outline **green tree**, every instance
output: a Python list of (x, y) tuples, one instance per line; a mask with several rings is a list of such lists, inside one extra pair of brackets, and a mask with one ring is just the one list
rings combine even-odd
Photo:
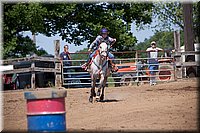
[[(86, 40), (88, 40), (88, 43), (91, 43), (99, 33), (99, 32), (102, 27), (106, 27), (111, 31), (109, 36), (117, 38), (117, 43), (113, 46), (117, 50), (126, 50), (133, 46), (136, 42), (136, 38), (134, 37), (130, 31), (130, 25), (132, 21), (136, 21), (138, 24), (143, 22), (144, 24), (152, 22), (151, 21), (151, 10), (152, 4), (136, 4), (124, 3), (120, 4), (100, 3), (90, 3), (85, 4), (77, 4), (74, 11), (72, 12), (73, 16), (70, 18), (75, 21), (75, 25), (77, 25), (71, 29), (70, 36), (68, 32), (63, 32), (60, 34), (63, 38), (65, 40), (76, 45), (80, 45)], [(136, 6), (139, 10), (133, 10)], [(131, 19), (129, 18), (131, 13), (132, 15)], [(65, 22), (61, 24), (65, 25)], [(137, 16), (133, 14), (138, 14)], [(60, 26), (63, 27), (65, 26)]]
[(163, 2), (156, 2), (158, 3), (154, 3), (153, 17), (156, 19), (156, 17), (159, 21), (158, 25), (155, 26), (161, 29), (159, 30), (171, 30), (169, 31), (173, 30), (173, 26), (180, 27), (180, 29), (183, 29), (184, 25), (183, 27), (183, 11), (182, 4), (179, 2), (167, 2), (169, 3)]
[[(134, 46), (137, 41), (130, 31), (131, 26), (130, 26), (133, 21), (139, 25), (143, 25), (147, 24), (151, 22), (152, 8), (153, 4), (137, 3), (131, 3), (111, 4), (106, 2), (104, 3), (64, 3), (60, 4), (56, 3), (51, 3), (47, 4), (41, 3), (3, 3), (4, 15), (3, 31), (4, 33), (4, 42), (3, 46), (4, 50), (3, 57), (5, 58), (9, 57), (24, 56), (28, 53), (35, 52), (32, 48), (35, 47), (34, 44), (29, 44), (31, 48), (30, 49), (26, 49), (26, 53), (18, 52), (23, 50), (16, 51), (17, 45), (26, 43), (28, 38), (26, 38), (24, 43), (21, 38), (24, 31), (31, 31), (33, 35), (38, 34), (43, 34), (50, 37), (59, 34), (66, 42), (75, 44), (76, 45), (82, 45), (84, 41), (92, 42), (98, 34), (100, 29), (103, 27), (107, 27), (111, 31), (110, 36), (117, 38), (117, 42), (114, 46), (114, 49), (122, 51), (125, 50), (129, 50), (129, 48)], [(31, 42), (30, 37), (29, 40)]]
[(85, 61), (84, 60), (87, 60), (89, 55), (87, 53), (88, 49), (86, 48), (85, 48), (82, 50), (76, 51), (75, 54), (71, 54), (72, 61), (73, 60), (82, 60), (84, 61), (81, 61), (73, 62), (73, 65), (78, 65), (76, 66), (82, 65)]
[[(4, 10), (3, 33), (3, 57), (4, 59), (10, 57), (10, 58), (17, 57), (23, 57), (29, 54), (33, 53), (37, 53), (37, 48), (33, 42), (30, 37), (26, 36), (27, 37), (23, 37), (23, 32), (26, 31), (31, 31), (33, 35), (34, 34), (41, 32), (45, 32), (45, 28), (43, 24), (43, 16), (47, 13), (46, 10), (43, 10), (40, 4), (36, 3), (24, 4), (15, 4), (11, 3), (13, 4), (4, 4), (3, 6)], [(46, 52), (47, 51), (43, 52), (46, 53)]]
[[(174, 26), (177, 27), (179, 27), (180, 30), (182, 30), (184, 29), (183, 16), (183, 6), (181, 2), (156, 2), (154, 3), (153, 18), (156, 19), (157, 17), (158, 21), (158, 24), (152, 27), (158, 29), (158, 31), (174, 31)], [(199, 22), (200, 18), (200, 2), (194, 2), (193, 5), (193, 19), (194, 35), (199, 38), (200, 38), (200, 26)]]
[(49, 53), (45, 52), (47, 51), (42, 48), (39, 48), (38, 46), (36, 53), (38, 56), (47, 55)]
[[(159, 47), (165, 50), (170, 50), (174, 49), (174, 38), (173, 40), (174, 33), (170, 31), (160, 31), (162, 32), (157, 32), (152, 36), (148, 39), (145, 39), (144, 42), (139, 43), (136, 45), (135, 46), (135, 50), (144, 51), (146, 51), (147, 48), (151, 46), (150, 45), (152, 41), (156, 41), (157, 45), (157, 47)], [(180, 39), (181, 46), (184, 44), (183, 31), (181, 31), (180, 34), (180, 38), (181, 40)], [(146, 53), (142, 52), (141, 53), (141, 57), (146, 57), (147, 55)]]
[(193, 10), (194, 16), (194, 32), (196, 39), (195, 37), (196, 41), (196, 42), (200, 42), (200, 2), (196, 3), (198, 4), (194, 4), (193, 8), (195, 9)]

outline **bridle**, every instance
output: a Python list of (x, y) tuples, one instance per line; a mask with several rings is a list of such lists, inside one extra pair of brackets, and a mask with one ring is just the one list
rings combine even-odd
[[(100, 66), (95, 63), (97, 62), (93, 62), (98, 69), (99, 69), (99, 74), (101, 70), (105, 67), (108, 62), (108, 50), (106, 51), (107, 50), (100, 51), (100, 47), (99, 45), (98, 52), (98, 53), (101, 59), (104, 60), (105, 60), (102, 66), (100, 68)], [(103, 53), (106, 53), (106, 56), (103, 55)]]

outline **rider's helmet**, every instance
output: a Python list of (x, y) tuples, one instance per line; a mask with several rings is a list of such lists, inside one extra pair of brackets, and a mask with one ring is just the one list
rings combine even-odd
[(101, 34), (108, 33), (108, 29), (104, 28), (103, 27), (100, 31)]

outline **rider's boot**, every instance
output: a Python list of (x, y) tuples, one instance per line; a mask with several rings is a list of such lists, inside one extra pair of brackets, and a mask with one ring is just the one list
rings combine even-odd
[(112, 67), (111, 71), (113, 72), (117, 72), (118, 70), (118, 68), (112, 60), (110, 60), (111, 67)]

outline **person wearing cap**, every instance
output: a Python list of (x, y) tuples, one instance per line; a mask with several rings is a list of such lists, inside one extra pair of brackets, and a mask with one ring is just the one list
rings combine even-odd
[[(87, 70), (88, 67), (92, 59), (92, 58), (95, 54), (97, 49), (98, 49), (99, 45), (101, 42), (105, 42), (109, 45), (112, 46), (116, 41), (116, 39), (114, 38), (112, 38), (108, 36), (109, 32), (106, 28), (102, 28), (100, 31), (100, 35), (98, 35), (94, 41), (90, 44), (88, 51), (91, 52), (89, 56), (89, 58), (86, 63), (82, 65), (82, 68), (86, 70)], [(115, 65), (115, 64), (113, 60), (110, 60), (110, 63), (112, 67), (112, 71), (116, 72), (118, 69)], [(109, 52), (108, 55), (109, 59), (114, 59), (114, 55), (113, 54)]]
[(157, 60), (158, 56), (158, 52), (160, 51), (164, 51), (162, 50), (164, 49), (156, 47), (156, 42), (154, 41), (151, 42), (151, 47), (147, 48), (147, 50), (146, 50), (148, 53), (148, 59), (149, 57), (148, 62), (149, 66), (148, 67), (150, 71), (150, 77), (151, 75), (150, 80), (150, 85), (155, 85), (156, 83), (156, 78), (154, 77), (156, 73), (156, 70), (158, 70), (158, 65), (159, 67), (158, 62), (158, 58)]

